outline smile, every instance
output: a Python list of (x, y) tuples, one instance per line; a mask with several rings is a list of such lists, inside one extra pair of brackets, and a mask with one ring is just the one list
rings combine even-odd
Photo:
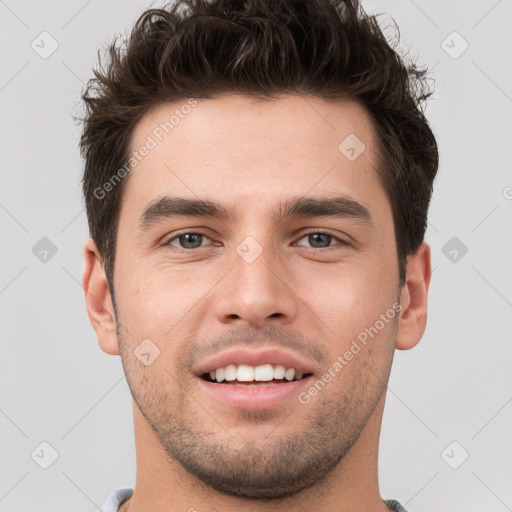
[(212, 382), (222, 383), (220, 382), (246, 385), (241, 383), (248, 383), (255, 382), (259, 385), (271, 383), (275, 384), (279, 382), (288, 382), (296, 380), (300, 380), (304, 377), (304, 373), (297, 371), (294, 367), (287, 368), (282, 365), (265, 364), (254, 366), (243, 364), (238, 365), (234, 364), (229, 364), (223, 367), (220, 367), (207, 373), (203, 374), (203, 378)]

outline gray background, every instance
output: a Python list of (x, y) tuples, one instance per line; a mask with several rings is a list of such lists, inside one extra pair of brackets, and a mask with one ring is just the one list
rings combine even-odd
[[(119, 358), (106, 355), (99, 348), (87, 316), (81, 287), (82, 247), (88, 233), (80, 190), (81, 162), (77, 147), (79, 132), (71, 117), (96, 59), (96, 49), (115, 34), (131, 27), (148, 2), (141, 0), (101, 2), (97, 0), (35, 1), (0, 0), (0, 126), (1, 162), (0, 215), (2, 238), (0, 285), (1, 356), (0, 361), (0, 511), (95, 511), (114, 488), (134, 485), (135, 461), (131, 398)], [(438, 138), (441, 158), (426, 238), (432, 247), (433, 267), (427, 332), (418, 346), (411, 351), (397, 351), (390, 380), (380, 447), (380, 484), (382, 497), (399, 499), (410, 511), (475, 511), (500, 512), (512, 509), (512, 385), (510, 332), (512, 325), (512, 115), (512, 45), (510, 31), (512, 0), (458, 1), (395, 0), (362, 2), (369, 11), (388, 13), (399, 23), (403, 50), (418, 54), (420, 63), (429, 65), (436, 78), (436, 92), (426, 113)], [(48, 442), (59, 456), (46, 470), (39, 466), (52, 462), (52, 449), (40, 443)], [(51, 49), (53, 39), (59, 44), (53, 54), (40, 56)], [(49, 252), (46, 236), (58, 251)]]

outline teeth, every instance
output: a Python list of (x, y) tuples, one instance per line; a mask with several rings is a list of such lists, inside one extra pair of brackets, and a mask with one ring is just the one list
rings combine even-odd
[(211, 379), (217, 382), (229, 381), (250, 382), (254, 381), (261, 382), (269, 382), (275, 379), (279, 380), (284, 378), (288, 381), (299, 380), (305, 375), (301, 372), (296, 372), (295, 368), (286, 368), (282, 365), (264, 364), (256, 367), (244, 364), (238, 365), (230, 364), (225, 367), (218, 368), (209, 372)]
[(274, 376), (274, 372), (273, 368), (271, 364), (266, 364), (259, 366), (255, 367), (254, 374), (254, 380), (259, 381), (269, 381), (273, 380)]
[(285, 379), (289, 381), (291, 381), (294, 379), (295, 375), (295, 369), (291, 368), (288, 368), (285, 372)]
[(283, 379), (285, 375), (286, 368), (284, 366), (280, 365), (276, 365), (275, 367), (274, 365), (274, 378), (277, 379)]
[(237, 380), (241, 382), (249, 382), (254, 380), (254, 367), (247, 365), (242, 364), (238, 366), (237, 375)]
[(231, 364), (225, 367), (225, 380), (228, 381), (233, 381), (237, 379), (237, 369), (236, 365), (232, 364)]

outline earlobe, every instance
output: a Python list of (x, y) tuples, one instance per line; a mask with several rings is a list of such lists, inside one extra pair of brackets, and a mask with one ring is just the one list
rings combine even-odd
[(416, 346), (421, 339), (425, 331), (427, 318), (428, 292), (430, 283), (431, 273), (431, 253), (429, 245), (423, 242), (416, 252), (408, 257), (407, 267), (406, 282), (402, 288), (400, 296), (402, 308), (399, 320), (397, 337), (395, 347), (401, 350), (407, 350)]
[(107, 353), (113, 355), (120, 355), (119, 344), (116, 329), (116, 324), (113, 306), (108, 284), (101, 261), (100, 254), (94, 241), (89, 238), (84, 247), (84, 267), (82, 279), (82, 284), (85, 294), (85, 299), (87, 311), (91, 324), (96, 333), (100, 347)]

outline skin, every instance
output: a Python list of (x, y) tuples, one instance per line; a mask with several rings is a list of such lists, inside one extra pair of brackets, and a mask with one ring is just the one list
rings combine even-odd
[[(120, 506), (123, 512), (186, 510), (211, 511), (387, 511), (378, 488), (378, 446), (387, 385), (395, 349), (406, 350), (416, 346), (425, 331), (431, 267), (429, 246), (424, 242), (415, 254), (408, 257), (406, 284), (400, 288), (393, 219), (390, 205), (376, 172), (375, 132), (367, 112), (357, 103), (345, 100), (329, 101), (309, 96), (284, 96), (269, 102), (232, 94), (202, 101), (131, 171), (121, 204), (114, 275), (115, 311), (99, 253), (92, 239), (85, 244), (83, 283), (88, 314), (102, 351), (120, 356), (134, 400), (137, 473), (134, 495)], [(213, 400), (201, 390), (192, 369), (208, 355), (236, 346), (277, 346), (310, 363), (316, 381), (344, 354), (361, 331), (373, 325), (398, 300), (402, 308), (307, 405), (294, 398), (281, 407), (257, 411), (235, 409)], [(277, 204), (293, 196), (329, 197), (334, 193), (343, 193), (369, 209), (372, 227), (352, 218), (289, 218), (276, 223), (271, 215)], [(217, 200), (237, 211), (237, 220), (185, 217), (162, 219), (143, 232), (137, 224), (147, 204), (164, 194)], [(152, 130), (185, 102), (160, 105), (140, 121), (133, 132), (132, 149), (140, 148)], [(355, 134), (367, 147), (355, 161), (349, 161), (337, 148), (349, 134)], [(143, 365), (132, 352), (148, 337), (161, 352), (150, 366)], [(249, 234), (259, 243), (263, 253), (249, 264), (235, 250)], [(179, 231), (205, 234), (191, 250), (175, 236)], [(348, 245), (327, 237), (316, 242), (306, 235), (322, 231), (346, 241)]]

